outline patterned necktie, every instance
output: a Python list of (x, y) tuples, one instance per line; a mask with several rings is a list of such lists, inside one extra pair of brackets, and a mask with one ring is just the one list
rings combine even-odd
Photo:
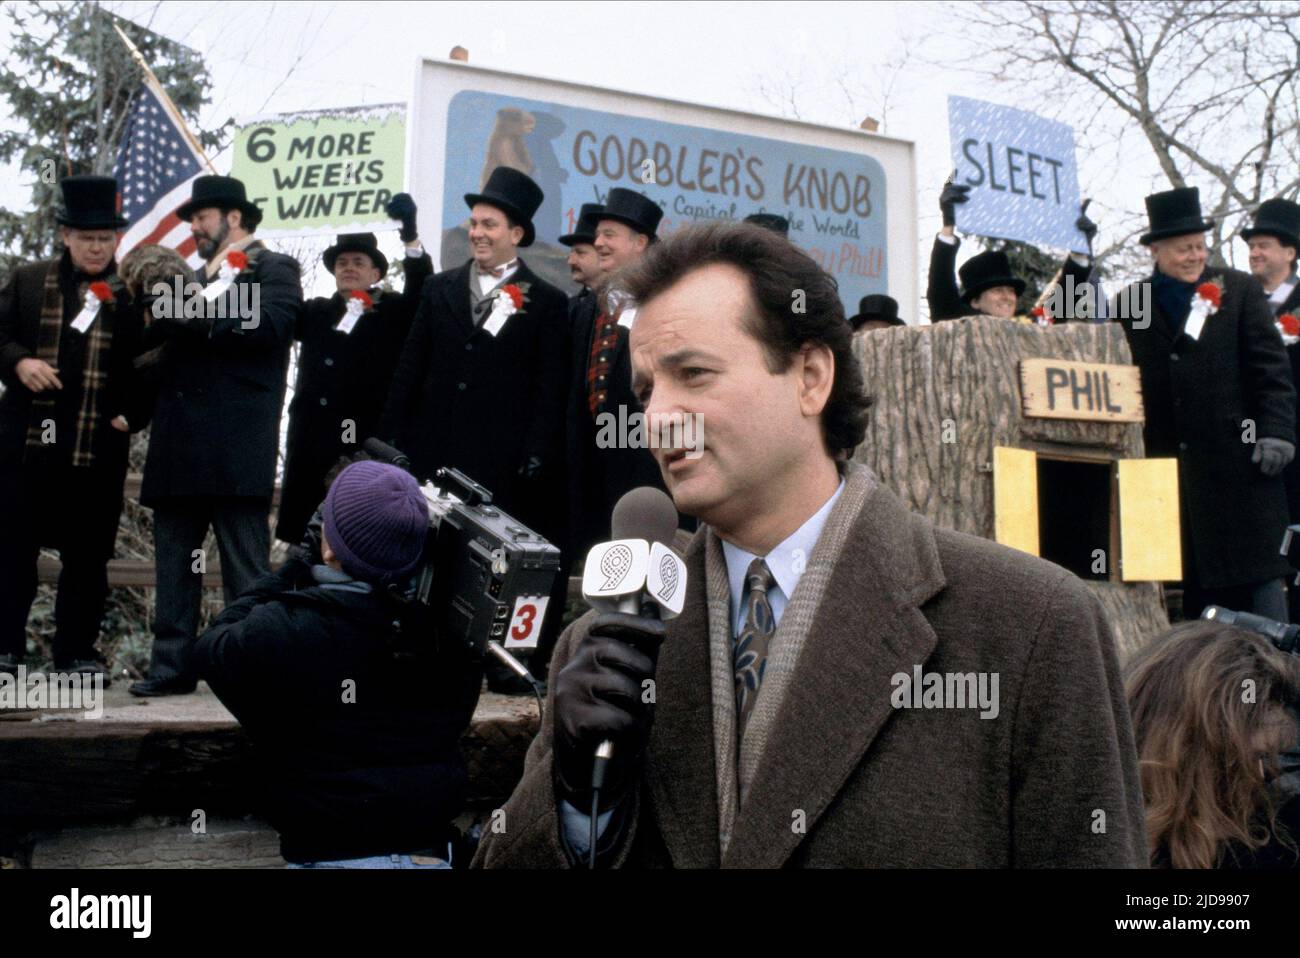
[(737, 742), (742, 737), (763, 679), (770, 640), (775, 631), (776, 623), (767, 594), (776, 581), (763, 559), (755, 558), (746, 571), (746, 609), (744, 622), (733, 646), (733, 666), (735, 678)]

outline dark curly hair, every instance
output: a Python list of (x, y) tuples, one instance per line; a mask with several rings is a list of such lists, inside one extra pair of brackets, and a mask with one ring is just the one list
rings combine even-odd
[(747, 275), (751, 297), (758, 310), (745, 320), (746, 327), (764, 349), (768, 370), (775, 375), (787, 371), (804, 344), (822, 344), (831, 351), (835, 363), (831, 392), (821, 416), (825, 446), (833, 459), (848, 459), (864, 438), (872, 399), (867, 394), (862, 370), (851, 349), (852, 330), (845, 317), (836, 282), (817, 263), (782, 236), (757, 225), (724, 221), (683, 228), (648, 248), (642, 257), (619, 273), (608, 286), (624, 290), (642, 305), (668, 290), (690, 272), (711, 264), (729, 264)]

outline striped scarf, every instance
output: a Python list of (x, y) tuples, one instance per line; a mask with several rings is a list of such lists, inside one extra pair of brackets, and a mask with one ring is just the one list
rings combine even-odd
[[(81, 388), (81, 401), (75, 425), (71, 462), (74, 467), (89, 467), (94, 463), (93, 440), (102, 418), (100, 407), (104, 394), (112, 333), (113, 301), (102, 303), (98, 314), (88, 330)], [(59, 282), (60, 261), (56, 260), (46, 272), (38, 332), (36, 357), (58, 369), (60, 344), (64, 323), (64, 301)], [(46, 390), (33, 397), (26, 441), (24, 463), (33, 463), (41, 456), (51, 456), (53, 449), (58, 448), (58, 436), (46, 443), (46, 426), (55, 422), (58, 390)], [(82, 301), (90, 284), (82, 281), (76, 288)], [(110, 289), (116, 284), (110, 280)]]

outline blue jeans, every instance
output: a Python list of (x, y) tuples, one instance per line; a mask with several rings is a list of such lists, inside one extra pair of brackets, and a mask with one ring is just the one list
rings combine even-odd
[(290, 869), (314, 869), (319, 868), (352, 869), (451, 869), (450, 863), (442, 858), (432, 862), (413, 863), (411, 855), (393, 854), (342, 860), (315, 862), (303, 864), (287, 863), (286, 867)]

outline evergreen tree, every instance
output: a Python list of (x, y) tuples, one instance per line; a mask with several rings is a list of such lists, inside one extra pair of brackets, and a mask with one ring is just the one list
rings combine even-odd
[(0, 283), (16, 263), (53, 255), (57, 234), (58, 181), (71, 174), (111, 174), (133, 95), (141, 86), (144, 75), (112, 26), (117, 24), (132, 40), (208, 153), (218, 150), (234, 120), (206, 132), (197, 126), (198, 112), (210, 99), (211, 78), (198, 52), (106, 12), (96, 3), (62, 3), (34, 5), (10, 4), (5, 9), (11, 41), (8, 60), (0, 66), (0, 93), (18, 127), (0, 132), (0, 162), (19, 161), (21, 175), (34, 177), (27, 211), (0, 209)]

